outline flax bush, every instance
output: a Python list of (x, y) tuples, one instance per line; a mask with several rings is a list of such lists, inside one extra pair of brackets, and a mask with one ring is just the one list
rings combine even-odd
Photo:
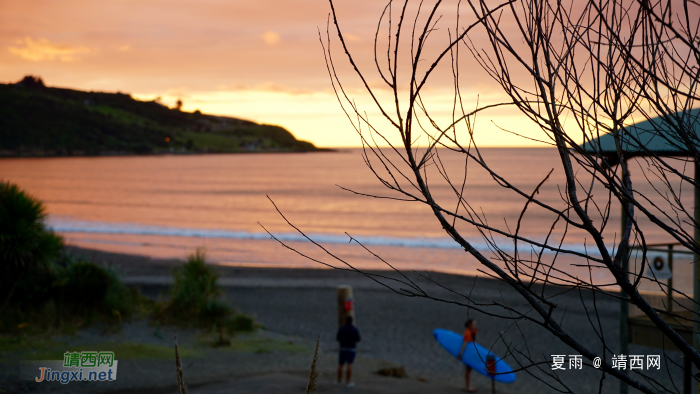
[(223, 292), (217, 283), (219, 276), (215, 269), (206, 263), (206, 256), (203, 250), (198, 249), (195, 253), (189, 256), (186, 263), (173, 269), (174, 284), (169, 293), (169, 300), (156, 304), (153, 313), (154, 320), (160, 323), (194, 327), (203, 327), (211, 329), (225, 330), (230, 333), (255, 330), (255, 323), (253, 319), (245, 315), (236, 313), (235, 309), (219, 299)]

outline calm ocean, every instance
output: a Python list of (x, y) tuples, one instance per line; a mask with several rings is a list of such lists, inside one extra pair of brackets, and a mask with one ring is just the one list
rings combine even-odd
[[(347, 232), (398, 268), (474, 274), (480, 266), (447, 237), (425, 204), (359, 196), (342, 190), (340, 186), (363, 193), (399, 197), (382, 186), (364, 164), (359, 149), (347, 149), (342, 151), (307, 154), (256, 154), (14, 159), (0, 159), (0, 179), (12, 182), (45, 202), (48, 209), (50, 226), (63, 235), (69, 244), (107, 251), (171, 258), (184, 258), (198, 247), (204, 247), (211, 261), (223, 264), (254, 266), (321, 267), (271, 240), (262, 225), (291, 246), (333, 265), (339, 265), (308, 242), (283, 220), (268, 198), (272, 199), (290, 222), (351, 264), (363, 268), (382, 268), (384, 264), (356, 245), (348, 243)], [(529, 194), (553, 167), (554, 171), (537, 196), (554, 206), (562, 207), (563, 179), (556, 150), (540, 148), (492, 148), (481, 150), (494, 170)], [(499, 185), (481, 168), (469, 162), (465, 193), (473, 209), (484, 214), (493, 227), (514, 229), (526, 199)], [(521, 234), (544, 241), (554, 217), (540, 209), (530, 209), (521, 224)], [(452, 179), (459, 181), (464, 177), (465, 165), (462, 156), (442, 151), (443, 165)], [(430, 189), (446, 206), (454, 206), (454, 195), (451, 189), (437, 182), (440, 175), (432, 165), (429, 177), (436, 184)], [(612, 204), (612, 217), (605, 234), (611, 245), (619, 226), (619, 206)], [(475, 229), (462, 225), (463, 234), (481, 250), (488, 252), (488, 246)], [(585, 237), (571, 231), (564, 243), (572, 249), (584, 250)], [(649, 242), (668, 241), (660, 234), (650, 231), (645, 234)], [(583, 263), (572, 258), (562, 262), (567, 265)], [(688, 190), (682, 199), (692, 202), (692, 194)], [(565, 229), (560, 224), (554, 234), (560, 234)], [(505, 241), (504, 249), (512, 248), (512, 242)], [(645, 182), (637, 186), (651, 192)], [(605, 194), (595, 195), (603, 202)], [(566, 271), (579, 271), (573, 266)]]

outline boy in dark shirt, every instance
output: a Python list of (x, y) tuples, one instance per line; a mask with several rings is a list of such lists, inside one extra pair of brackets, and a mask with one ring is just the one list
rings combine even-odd
[(352, 368), (356, 353), (356, 343), (360, 341), (360, 335), (358, 330), (353, 324), (353, 318), (349, 316), (346, 319), (346, 325), (342, 327), (338, 330), (336, 338), (340, 343), (339, 364), (337, 374), (338, 384), (342, 384), (342, 369), (344, 364), (347, 364), (346, 375), (346, 383), (349, 388), (355, 385), (351, 382)]

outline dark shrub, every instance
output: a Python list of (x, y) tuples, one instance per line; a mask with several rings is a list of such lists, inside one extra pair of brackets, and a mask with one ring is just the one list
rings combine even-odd
[(103, 305), (110, 286), (110, 277), (107, 271), (103, 268), (95, 264), (81, 260), (69, 265), (65, 270), (61, 286), (61, 291), (65, 304), (81, 307), (93, 308), (97, 306)]
[(201, 310), (199, 316), (204, 322), (218, 322), (222, 321), (230, 314), (231, 308), (226, 304), (222, 302), (218, 301), (209, 301)]
[(135, 307), (143, 301), (144, 297), (140, 295), (136, 287), (128, 287), (122, 282), (114, 269), (106, 269), (109, 279), (109, 283), (104, 301), (104, 310), (114, 315), (118, 312), (117, 318), (121, 320), (121, 318), (128, 318), (134, 313)]
[(41, 202), (23, 192), (15, 185), (0, 181), (0, 273), (0, 315), (10, 301), (21, 278), (46, 269), (51, 261), (59, 254), (62, 248), (62, 239), (46, 228), (44, 221), (46, 214)]
[(22, 277), (18, 284), (15, 294), (1, 321), (0, 331), (13, 327), (20, 323), (28, 322), (35, 332), (44, 332), (55, 329), (76, 328), (93, 322), (120, 323), (134, 314), (136, 309), (146, 302), (137, 289), (125, 286), (113, 269), (63, 254), (46, 269)]
[(229, 319), (227, 327), (230, 332), (248, 332), (253, 331), (256, 325), (254, 319), (246, 315), (239, 314)]
[(19, 324), (26, 323), (37, 330), (59, 327), (67, 320), (78, 327), (86, 322), (82, 319), (87, 316), (87, 322), (94, 318), (117, 321), (129, 316), (142, 299), (136, 290), (127, 288), (120, 280), (115, 271), (62, 253), (62, 239), (46, 228), (44, 221), (46, 215), (42, 203), (23, 192), (15, 185), (0, 181), (0, 330), (11, 329)]

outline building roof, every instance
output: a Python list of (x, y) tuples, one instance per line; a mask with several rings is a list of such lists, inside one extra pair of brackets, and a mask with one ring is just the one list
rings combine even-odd
[[(687, 144), (680, 140), (678, 131), (678, 125), (682, 125), (687, 128), (692, 128), (695, 132), (690, 136), (700, 151), (700, 107), (692, 110), (678, 112), (674, 114), (662, 116), (634, 124), (623, 128), (621, 133), (622, 149), (626, 157), (643, 156), (654, 153), (660, 156), (689, 156)], [(610, 166), (617, 162), (617, 152), (613, 135), (609, 133), (581, 145), (585, 151), (608, 157)]]

